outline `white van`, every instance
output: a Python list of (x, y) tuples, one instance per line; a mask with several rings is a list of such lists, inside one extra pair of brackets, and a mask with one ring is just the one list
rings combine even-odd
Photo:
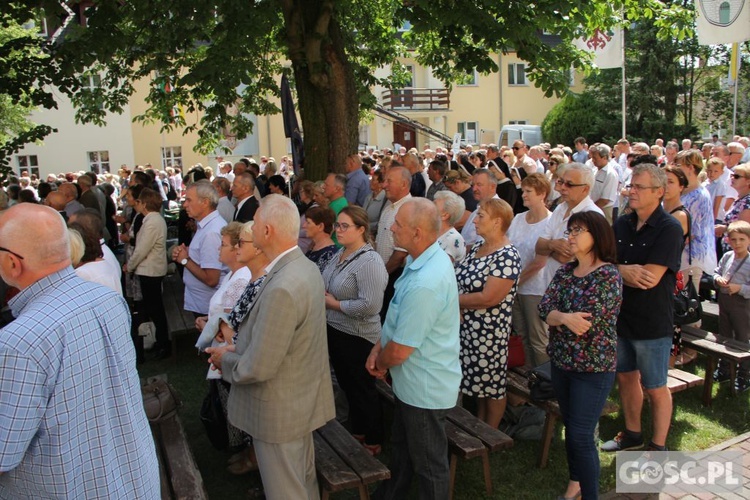
[(539, 144), (543, 142), (542, 137), (542, 130), (540, 125), (507, 125), (502, 127), (497, 142), (497, 146), (511, 146), (515, 140), (523, 140), (527, 146), (531, 146)]

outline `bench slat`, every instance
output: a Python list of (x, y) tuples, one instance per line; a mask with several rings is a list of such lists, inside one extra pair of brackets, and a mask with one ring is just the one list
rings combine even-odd
[(675, 379), (683, 381), (686, 385), (686, 388), (702, 385), (705, 380), (697, 375), (682, 370), (676, 369), (669, 369), (668, 376)]
[(327, 424), (316, 431), (338, 454), (341, 458), (361, 479), (364, 484), (369, 484), (378, 481), (390, 478), (390, 472), (388, 468), (375, 458), (369, 454), (361, 444), (336, 420), (332, 419)]
[(491, 451), (496, 451), (509, 448), (513, 446), (513, 441), (510, 437), (498, 430), (491, 427), (471, 414), (466, 409), (456, 406), (448, 412), (447, 419), (470, 435), (478, 438)]
[(319, 479), (326, 490), (333, 492), (340, 491), (346, 489), (358, 487), (360, 483), (360, 479), (358, 475), (350, 469), (321, 436), (316, 431), (313, 435), (315, 450), (315, 464)]
[(160, 432), (157, 424), (150, 424), (151, 430), (154, 437), (156, 454), (157, 460), (159, 468), (161, 499), (172, 499), (172, 493), (170, 487), (170, 482), (166, 472), (166, 466), (164, 460), (162, 449), (160, 444), (161, 440)]
[(457, 455), (465, 459), (481, 456), (485, 451), (485, 445), (477, 438), (469, 435), (456, 425), (446, 420), (445, 429), (451, 451)]
[(178, 272), (165, 277), (163, 284), (164, 305), (167, 318), (170, 335), (173, 338), (177, 335), (196, 332), (194, 321), (195, 321), (191, 314), (187, 313), (184, 309), (184, 285)]
[(178, 417), (175, 416), (159, 423), (161, 438), (165, 461), (175, 496), (175, 498), (187, 500), (202, 500), (208, 498), (203, 481), (188, 444), (184, 429)]
[(717, 356), (727, 358), (737, 363), (750, 360), (750, 345), (705, 331), (695, 327), (686, 325), (682, 327), (683, 337), (683, 341), (686, 345), (706, 354), (712, 356)]

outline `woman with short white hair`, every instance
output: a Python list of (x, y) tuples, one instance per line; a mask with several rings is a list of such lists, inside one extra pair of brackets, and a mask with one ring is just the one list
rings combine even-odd
[(439, 245), (451, 259), (455, 266), (462, 261), (466, 254), (466, 244), (460, 232), (456, 230), (455, 224), (461, 220), (466, 210), (465, 200), (452, 191), (443, 190), (435, 193), (434, 202), (440, 215), (441, 226), (438, 241)]

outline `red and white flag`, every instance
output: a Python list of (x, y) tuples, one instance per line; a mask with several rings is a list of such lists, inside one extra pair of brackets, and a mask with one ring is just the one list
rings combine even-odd
[(578, 48), (585, 51), (593, 53), (593, 61), (596, 66), (603, 69), (623, 67), (623, 53), (624, 35), (621, 27), (618, 27), (613, 30), (605, 31), (597, 29), (590, 37), (584, 38), (580, 38), (574, 41), (574, 45)]

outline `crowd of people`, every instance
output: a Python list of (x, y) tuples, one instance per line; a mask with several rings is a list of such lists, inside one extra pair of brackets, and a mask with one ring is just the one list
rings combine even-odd
[[(570, 147), (526, 144), (467, 146), (459, 150), (366, 150), (349, 155), (340, 170), (315, 183), (294, 175), (288, 159), (219, 161), (214, 168), (197, 165), (187, 170), (122, 167), (117, 176), (86, 173), (50, 176), (43, 183), (26, 175), (12, 179), (0, 196), (0, 245), (0, 269), (15, 318), (3, 341), (3, 364), (25, 372), (24, 381), (2, 380), (11, 411), (0, 414), (5, 440), (0, 440), (0, 486), (31, 495), (43, 484), (32, 476), (56, 466), (46, 455), (60, 426), (39, 442), (34, 436), (54, 415), (23, 416), (32, 410), (26, 386), (35, 372), (34, 390), (57, 412), (68, 403), (51, 398), (60, 368), (73, 353), (63, 350), (52, 359), (42, 337), (24, 340), (25, 351), (7, 341), (39, 328), (31, 317), (39, 307), (53, 307), (60, 314), (60, 343), (80, 333), (64, 309), (48, 305), (73, 289), (98, 296), (85, 305), (109, 301), (100, 318), (124, 314), (131, 319), (98, 324), (87, 336), (111, 337), (127, 356), (96, 360), (96, 368), (128, 382), (116, 403), (136, 426), (145, 422), (131, 403), (137, 389), (135, 365), (146, 358), (140, 326), (153, 321), (158, 360), (172, 355), (161, 290), (171, 260), (183, 274), (185, 309), (194, 315), (200, 335), (196, 346), (210, 355), (207, 377), (224, 402), (231, 445), (230, 472), (240, 475), (259, 468), (267, 498), (318, 498), (312, 432), (335, 416), (344, 421), (369, 454), (379, 455), (384, 444), (384, 425), (374, 381), (387, 378), (396, 396), (390, 447), (392, 477), (375, 492), (375, 498), (403, 499), (415, 476), (422, 496), (448, 499), (449, 470), (445, 418), (450, 407), (474, 401), (478, 418), (497, 428), (505, 412), (510, 337), (521, 337), (527, 369), (550, 362), (554, 390), (563, 415), (570, 480), (561, 498), (598, 498), (599, 458), (593, 437), (598, 418), (616, 379), (626, 427), (600, 448), (604, 451), (635, 449), (665, 450), (673, 408), (666, 373), (672, 363), (689, 363), (695, 354), (680, 348), (680, 332), (672, 317), (674, 292), (690, 280), (720, 304), (719, 333), (747, 343), (750, 332), (750, 141), (746, 137), (693, 149), (692, 142), (591, 144), (581, 137)], [(49, 267), (31, 232), (18, 235), (18, 218), (32, 214), (50, 222), (61, 253)], [(164, 210), (179, 211), (177, 241), (170, 245)], [(645, 441), (641, 414), (645, 391), (652, 402), (651, 432)], [(88, 488), (89, 475), (70, 470), (71, 480), (53, 488)], [(750, 388), (750, 366), (737, 369), (737, 390)], [(713, 377), (727, 381), (732, 367), (723, 359)], [(126, 452), (151, 458), (153, 444)], [(111, 437), (125, 432), (109, 424), (102, 432)], [(27, 301), (39, 301), (32, 312), (23, 311)], [(91, 389), (108, 392), (114, 384)], [(130, 483), (122, 488), (151, 488)], [(60, 389), (82, 397), (75, 388)]]

